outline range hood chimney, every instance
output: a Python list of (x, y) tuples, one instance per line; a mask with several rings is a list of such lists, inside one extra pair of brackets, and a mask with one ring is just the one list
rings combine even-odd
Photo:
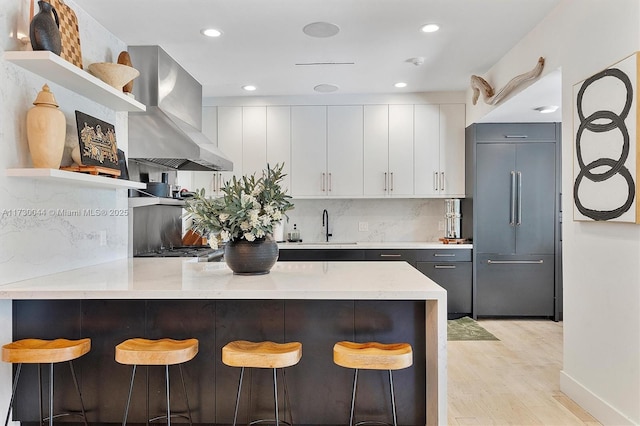
[(212, 171), (233, 170), (233, 163), (202, 132), (202, 85), (185, 70), (159, 46), (130, 46), (128, 50), (134, 67), (140, 71), (140, 75), (134, 82), (134, 96), (148, 108), (145, 112), (128, 112), (129, 150), (129, 158), (175, 170)]

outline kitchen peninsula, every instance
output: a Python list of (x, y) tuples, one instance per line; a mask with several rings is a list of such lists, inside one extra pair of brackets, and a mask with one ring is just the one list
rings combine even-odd
[[(0, 299), (13, 300), (13, 337), (92, 337), (92, 351), (79, 360), (82, 389), (92, 422), (118, 422), (122, 411), (130, 370), (113, 362), (114, 343), (130, 337), (148, 337), (199, 338), (201, 350), (195, 360), (184, 366), (196, 423), (229, 423), (238, 372), (221, 364), (219, 348), (231, 339), (289, 341), (296, 340), (303, 343), (303, 357), (299, 365), (286, 372), (296, 424), (344, 424), (349, 412), (352, 372), (332, 363), (332, 345), (339, 340), (407, 341), (414, 347), (414, 366), (397, 374), (395, 381), (399, 423), (404, 424), (446, 424), (446, 291), (405, 262), (278, 262), (267, 276), (234, 276), (224, 263), (199, 263), (192, 260), (129, 258), (0, 286)], [(371, 389), (361, 396), (362, 412), (386, 419), (388, 386), (382, 376), (362, 376), (361, 386)], [(30, 399), (19, 395), (15, 419), (30, 420)], [(134, 392), (134, 403), (139, 409), (130, 413), (134, 420), (142, 415), (144, 392), (142, 387)], [(163, 388), (151, 375), (152, 395)], [(152, 398), (152, 404), (163, 404), (163, 398)], [(270, 399), (269, 392), (258, 392), (254, 394)], [(254, 373), (254, 381), (263, 377)]]

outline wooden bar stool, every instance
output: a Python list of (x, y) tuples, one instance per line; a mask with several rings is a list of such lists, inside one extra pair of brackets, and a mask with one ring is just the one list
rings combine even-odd
[[(167, 410), (166, 416), (159, 416), (152, 419), (149, 418), (149, 394), (148, 387), (146, 392), (147, 410), (147, 423), (164, 418), (168, 419), (166, 424), (171, 425), (171, 416), (186, 418), (192, 424), (191, 412), (182, 368), (182, 364), (194, 358), (198, 352), (198, 339), (177, 340), (169, 339), (150, 340), (141, 338), (133, 338), (118, 344), (115, 349), (115, 359), (119, 363), (133, 366), (129, 392), (122, 425), (126, 425), (137, 365), (151, 366), (156, 365), (165, 365), (166, 398)], [(187, 408), (187, 415), (171, 414), (170, 403), (170, 388), (169, 365), (178, 365)]]
[[(39, 398), (39, 407), (40, 423), (47, 420), (50, 426), (52, 426), (54, 418), (58, 418), (63, 416), (76, 415), (82, 417), (85, 425), (87, 426), (86, 415), (81, 393), (76, 376), (72, 361), (89, 352), (91, 347), (91, 341), (88, 337), (80, 340), (57, 339), (53, 340), (29, 339), (19, 340), (2, 346), (2, 361), (18, 364), (17, 366), (12, 388), (12, 393), (4, 426), (8, 424), (20, 375), (22, 364), (38, 364)], [(67, 361), (68, 360), (74, 384), (80, 400), (81, 408), (81, 413), (71, 413), (53, 414), (54, 388), (54, 364)], [(50, 364), (49, 391), (49, 416), (43, 418), (42, 391), (41, 364)]]
[[(240, 341), (231, 341), (222, 348), (222, 362), (226, 365), (233, 367), (241, 367), (241, 370), (235, 406), (233, 425), (236, 426), (241, 391), (245, 368), (264, 368), (273, 369), (274, 402), (275, 410), (275, 422), (276, 426), (280, 424), (278, 401), (277, 370), (292, 366), (298, 363), (302, 356), (302, 344), (298, 342), (282, 343), (275, 343), (270, 341), (258, 342)], [(288, 397), (284, 371), (282, 369), (285, 403), (285, 417)], [(283, 420), (282, 423), (293, 424), (290, 403), (289, 405), (289, 423)], [(264, 419), (249, 422), (249, 424), (263, 423), (269, 421)], [(249, 404), (249, 416), (251, 409), (251, 404)]]
[[(334, 345), (333, 353), (334, 363), (340, 366), (355, 369), (351, 404), (351, 408), (349, 425), (353, 426), (355, 404), (358, 374), (359, 369), (368, 370), (389, 370), (389, 375), (391, 398), (393, 421), (393, 425), (397, 426), (397, 420), (392, 371), (407, 368), (411, 366), (413, 362), (413, 354), (411, 345), (406, 343), (383, 344), (378, 342), (358, 343), (346, 341), (341, 341)], [(367, 424), (380, 424), (380, 422), (363, 421), (356, 424), (358, 425)]]

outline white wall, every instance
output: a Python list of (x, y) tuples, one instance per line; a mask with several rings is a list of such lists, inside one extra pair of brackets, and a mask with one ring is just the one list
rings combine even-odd
[[(26, 136), (26, 114), (44, 83), (48, 83), (67, 120), (67, 145), (77, 140), (74, 110), (79, 110), (115, 125), (118, 146), (127, 152), (127, 113), (113, 111), (48, 81), (0, 58), (0, 172), (0, 284), (108, 261), (127, 256), (128, 236), (128, 221), (126, 217), (71, 217), (53, 214), (52, 209), (127, 209), (127, 190), (98, 189), (40, 180), (5, 177), (5, 168), (32, 167)], [(75, 11), (78, 17), (84, 67), (93, 62), (116, 61), (118, 53), (127, 47), (68, 0), (67, 4)], [(3, 30), (0, 45), (0, 55), (5, 51), (31, 49), (18, 40), (28, 32), (29, 0), (0, 0), (0, 26)], [(107, 232), (107, 246), (100, 246), (99, 231)], [(37, 217), (23, 215), (38, 208), (45, 213)], [(70, 162), (68, 150), (64, 161)]]
[[(640, 50), (640, 0), (564, 0), (551, 14), (485, 75), (498, 88), (524, 70), (540, 56), (546, 57), (546, 72), (562, 68), (563, 140), (563, 195), (564, 329), (564, 362), (560, 389), (605, 424), (640, 424), (640, 225), (573, 222), (573, 159), (572, 86), (589, 76)], [(492, 108), (480, 103), (475, 107), (468, 101), (467, 120), (469, 125), (486, 114)]]
[[(127, 113), (116, 113), (12, 64), (0, 58), (0, 178), (0, 285), (19, 280), (103, 262), (127, 256), (128, 238), (128, 219), (124, 217), (71, 217), (52, 214), (49, 209), (127, 209), (127, 190), (97, 189), (39, 180), (5, 177), (5, 168), (32, 167), (26, 136), (26, 113), (44, 83), (48, 83), (67, 120), (67, 145), (77, 141), (74, 111), (79, 110), (116, 125), (117, 146), (127, 152)], [(93, 62), (114, 61), (125, 46), (83, 12), (70, 0), (65, 1), (76, 13), (78, 18), (84, 67)], [(27, 49), (18, 39), (28, 33), (29, 0), (0, 0), (0, 26), (2, 33), (0, 52)], [(11, 393), (12, 369), (10, 363), (1, 363), (0, 368), (0, 416), (4, 418)], [(1, 300), (0, 305), (0, 338), (3, 343), (11, 340), (11, 325), (12, 305), (10, 300)], [(99, 234), (101, 230), (107, 231), (107, 246), (100, 246)], [(46, 214), (36, 217), (19, 214), (42, 209)], [(70, 161), (67, 149), (64, 161)]]

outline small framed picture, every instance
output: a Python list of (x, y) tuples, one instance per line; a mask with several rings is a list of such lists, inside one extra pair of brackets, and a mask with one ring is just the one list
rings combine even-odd
[(113, 125), (79, 111), (75, 111), (81, 158), (83, 166), (98, 166), (111, 169), (120, 170), (115, 130)]

